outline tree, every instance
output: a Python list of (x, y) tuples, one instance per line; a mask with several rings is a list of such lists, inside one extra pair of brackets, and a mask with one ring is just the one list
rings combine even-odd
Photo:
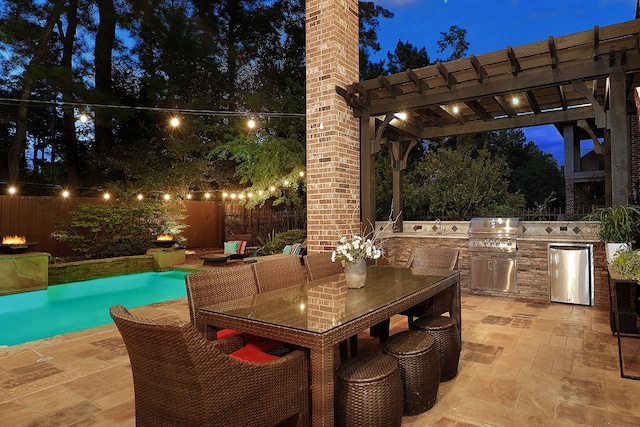
[(553, 206), (564, 206), (564, 176), (556, 161), (551, 154), (542, 152), (533, 141), (527, 142), (524, 133), (519, 128), (510, 130), (490, 132), (478, 134), (477, 147), (485, 147), (492, 153), (504, 156), (506, 163), (506, 167), (512, 171), (509, 184), (509, 192), (521, 192), (526, 199), (527, 207), (531, 208), (549, 204)]
[[(49, 4), (50, 6), (45, 24), (40, 33), (39, 38), (35, 47), (31, 58), (24, 72), (16, 120), (16, 129), (14, 137), (10, 147), (8, 157), (9, 181), (13, 183), (18, 181), (21, 158), (24, 150), (27, 132), (27, 124), (28, 102), (31, 96), (31, 91), (37, 79), (38, 69), (48, 52), (47, 49), (49, 40), (52, 34), (54, 26), (63, 12), (65, 2), (61, 0), (57, 0)], [(14, 12), (18, 15), (22, 12), (19, 8)]]
[[(113, 0), (97, 0), (98, 11), (100, 16), (99, 23), (96, 34), (94, 54), (95, 70), (95, 85), (93, 97), (96, 103), (107, 104), (114, 102), (112, 75), (112, 53), (114, 48), (116, 24), (116, 13)], [(108, 109), (96, 109), (94, 113), (95, 121), (95, 144), (98, 152), (104, 154), (110, 153), (113, 143), (113, 116)]]
[(73, 105), (75, 100), (74, 91), (74, 77), (72, 60), (74, 53), (74, 44), (78, 22), (78, 0), (69, 0), (66, 9), (67, 24), (66, 31), (63, 29), (61, 24), (58, 25), (63, 48), (60, 64), (60, 75), (58, 81), (63, 100), (65, 104), (62, 106), (63, 116), (63, 143), (65, 150), (65, 162), (67, 167), (68, 185), (75, 187), (80, 186), (79, 157), (75, 126), (75, 115)]
[(469, 47), (469, 42), (466, 41), (466, 30), (462, 29), (455, 25), (450, 27), (448, 32), (441, 32), (441, 39), (437, 42), (438, 48), (438, 53), (442, 53), (451, 48), (452, 52), (447, 60), (456, 60), (464, 57)]
[(387, 74), (394, 74), (410, 69), (422, 68), (430, 64), (425, 46), (419, 50), (411, 45), (409, 42), (404, 42), (398, 41), (396, 48), (394, 53), (387, 53), (388, 60), (387, 67)]
[(375, 52), (379, 52), (381, 48), (377, 38), (377, 33), (379, 29), (379, 18), (389, 19), (393, 17), (393, 13), (371, 2), (359, 1), (359, 62), (360, 78), (364, 80), (377, 77), (384, 74), (384, 63), (383, 59), (373, 64), (370, 60), (371, 54)]
[(499, 156), (493, 157), (488, 149), (475, 150), (472, 144), (463, 144), (454, 150), (446, 148), (430, 152), (425, 157), (423, 161), (416, 165), (415, 169), (408, 173), (405, 180), (405, 195), (407, 200), (413, 200), (415, 203), (405, 203), (405, 208), (409, 208), (408, 216), (416, 217), (419, 212), (429, 212), (434, 215), (440, 215), (457, 219), (465, 219), (477, 215), (510, 211), (515, 212), (524, 205), (524, 198), (518, 194), (508, 193), (508, 179), (509, 170), (504, 167), (505, 159)]

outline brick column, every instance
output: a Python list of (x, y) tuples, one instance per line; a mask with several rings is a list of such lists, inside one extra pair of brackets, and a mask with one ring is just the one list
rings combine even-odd
[(307, 243), (309, 252), (328, 251), (333, 249), (340, 235), (348, 235), (359, 232), (360, 216), (360, 167), (359, 122), (345, 102), (336, 92), (335, 86), (343, 87), (359, 80), (358, 26), (358, 0), (306, 0), (306, 129), (307, 181)]

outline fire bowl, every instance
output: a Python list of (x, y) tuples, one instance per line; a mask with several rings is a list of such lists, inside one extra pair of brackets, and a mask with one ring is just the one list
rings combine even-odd
[(153, 240), (152, 243), (155, 247), (166, 248), (168, 248), (174, 245), (177, 241), (175, 240)]
[(5, 254), (19, 254), (23, 253), (27, 251), (32, 247), (38, 244), (37, 242), (31, 243), (33, 242), (29, 242), (22, 244), (0, 244), (0, 253)]

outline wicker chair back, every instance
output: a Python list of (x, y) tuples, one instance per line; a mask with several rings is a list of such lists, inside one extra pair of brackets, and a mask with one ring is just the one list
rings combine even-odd
[(299, 257), (287, 257), (263, 262), (259, 262), (251, 264), (254, 268), (258, 289), (260, 293), (303, 284), (305, 280), (304, 270)]
[(442, 247), (435, 248), (423, 247), (414, 247), (407, 262), (406, 267), (413, 268), (443, 269), (448, 270), (454, 270), (457, 268), (459, 252), (458, 249)]
[(332, 262), (330, 252), (320, 252), (306, 255), (304, 258), (304, 264), (306, 265), (310, 280), (317, 280), (326, 277), (338, 274), (343, 273), (344, 269), (340, 261)]
[(209, 342), (190, 323), (182, 324), (174, 322), (145, 319), (134, 316), (121, 306), (113, 306), (110, 310), (113, 319), (122, 336), (129, 355), (134, 382), (136, 426), (257, 426), (274, 425), (289, 419), (295, 420), (297, 426), (308, 426), (308, 384), (307, 361), (304, 352), (297, 350), (274, 361), (262, 363), (249, 363), (232, 358), (217, 348), (217, 341)]
[(190, 274), (185, 276), (188, 303), (191, 322), (198, 327), (198, 319), (196, 315), (199, 308), (205, 306), (232, 300), (257, 294), (258, 288), (253, 268), (250, 264), (231, 268), (218, 268), (206, 272)]

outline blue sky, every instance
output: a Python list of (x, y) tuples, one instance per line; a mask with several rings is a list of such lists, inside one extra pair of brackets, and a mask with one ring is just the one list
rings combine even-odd
[[(455, 25), (467, 31), (466, 39), (470, 44), (468, 53), (477, 55), (504, 49), (508, 46), (517, 46), (548, 39), (551, 34), (555, 37), (592, 29), (596, 24), (601, 27), (635, 19), (636, 0), (372, 0), (377, 4), (394, 13), (393, 19), (381, 19), (378, 37), (382, 48), (378, 59), (386, 59), (386, 51), (393, 51), (399, 41), (408, 42), (418, 49), (425, 47), (431, 60), (448, 57), (449, 53), (437, 53), (437, 43), (440, 38), (440, 33), (448, 31), (450, 26)], [(534, 141), (543, 151), (552, 153), (559, 163), (563, 165), (563, 142), (560, 134), (550, 125), (523, 129), (528, 139)]]

